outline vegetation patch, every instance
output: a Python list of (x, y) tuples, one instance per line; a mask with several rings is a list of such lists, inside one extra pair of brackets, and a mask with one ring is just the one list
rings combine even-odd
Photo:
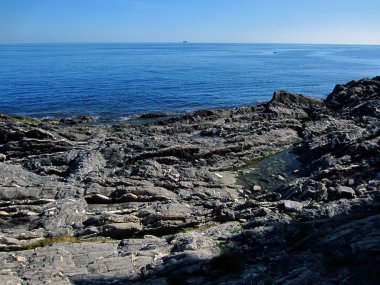
[(37, 241), (30, 244), (25, 245), (20, 247), (18, 250), (29, 250), (41, 247), (43, 247), (51, 245), (55, 243), (63, 242), (64, 243), (78, 243), (79, 241), (76, 237), (70, 236), (62, 236), (58, 237), (48, 237)]
[(286, 213), (286, 214), (293, 219), (294, 219), (298, 217), (298, 213), (296, 212), (290, 212)]
[(20, 123), (34, 125), (36, 125), (42, 123), (38, 120), (30, 118), (23, 118), (19, 120)]
[(80, 242), (92, 242), (103, 243), (119, 241), (120, 240), (115, 240), (111, 238), (107, 237), (100, 237), (96, 236), (98, 237), (89, 238), (80, 240)]

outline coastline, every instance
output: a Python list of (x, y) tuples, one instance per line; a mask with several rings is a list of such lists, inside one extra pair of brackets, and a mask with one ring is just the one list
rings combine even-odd
[[(364, 275), (378, 280), (378, 240), (380, 217), (379, 136), (380, 76), (337, 85), (324, 101), (284, 91), (275, 92), (271, 101), (256, 106), (217, 110), (199, 110), (182, 116), (140, 125), (118, 124), (107, 128), (92, 124), (89, 117), (84, 117), (78, 122), (35, 122), (22, 118), (0, 117), (0, 185), (0, 216), (1, 220), (0, 259), (8, 271), (0, 270), (0, 276), (7, 282), (27, 282), (34, 284), (49, 281), (65, 284), (139, 284), (143, 282), (169, 284), (176, 281), (211, 284), (234, 282), (319, 282), (323, 283), (340, 282), (357, 283)], [(236, 183), (236, 178), (263, 169), (251, 184), (243, 186)], [(298, 159), (302, 163), (287, 173), (272, 164), (287, 164), (286, 159)], [(288, 158), (275, 156), (290, 147), (295, 155)], [(269, 188), (264, 181), (277, 181)], [(144, 119), (158, 119), (152, 113)]]
[(325, 98), (336, 83), (343, 83), (355, 78), (372, 77), (377, 75), (380, 65), (380, 50), (376, 47), (312, 46), (282, 45), (227, 45), (214, 46), (192, 44), (175, 46), (157, 45), (85, 45), (81, 46), (61, 45), (53, 47), (45, 46), (1, 48), (0, 76), (3, 80), (0, 86), (0, 112), (7, 114), (23, 114), (41, 119), (45, 116), (50, 116), (56, 119), (68, 119), (78, 117), (83, 115), (97, 117), (102, 121), (117, 120), (126, 117), (147, 112), (185, 112), (199, 109), (236, 107), (270, 100), (273, 90), (286, 90), (319, 98)]

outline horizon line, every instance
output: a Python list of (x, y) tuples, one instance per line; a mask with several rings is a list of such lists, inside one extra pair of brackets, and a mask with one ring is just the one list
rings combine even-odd
[(380, 46), (380, 43), (318, 43), (296, 42), (215, 42), (189, 41), (183, 40), (185, 41), (106, 41), (102, 42), (98, 41), (88, 41), (78, 42), (74, 41), (60, 42), (59, 41), (55, 42), (0, 42), (0, 45), (23, 45), (32, 44), (30, 45), (38, 44), (45, 45), (54, 44), (184, 44), (182, 45), (191, 44), (244, 44), (251, 45), (255, 44), (262, 45), (268, 44), (279, 45), (327, 45), (362, 46)]

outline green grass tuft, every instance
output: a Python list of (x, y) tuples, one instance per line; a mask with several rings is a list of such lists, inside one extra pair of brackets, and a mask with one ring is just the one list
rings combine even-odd
[(55, 243), (61, 242), (68, 243), (78, 243), (79, 241), (76, 237), (70, 236), (62, 236), (58, 237), (48, 237), (26, 245), (22, 246), (19, 250), (29, 250), (41, 247), (43, 247), (51, 245)]
[(19, 120), (20, 123), (34, 125), (36, 125), (42, 123), (38, 120), (30, 118), (23, 118)]

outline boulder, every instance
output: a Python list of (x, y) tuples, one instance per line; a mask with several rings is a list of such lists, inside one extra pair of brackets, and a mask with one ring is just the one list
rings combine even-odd
[(345, 186), (339, 186), (336, 188), (337, 194), (338, 194), (340, 198), (346, 198), (351, 199), (355, 197), (355, 190), (354, 192), (353, 188)]

